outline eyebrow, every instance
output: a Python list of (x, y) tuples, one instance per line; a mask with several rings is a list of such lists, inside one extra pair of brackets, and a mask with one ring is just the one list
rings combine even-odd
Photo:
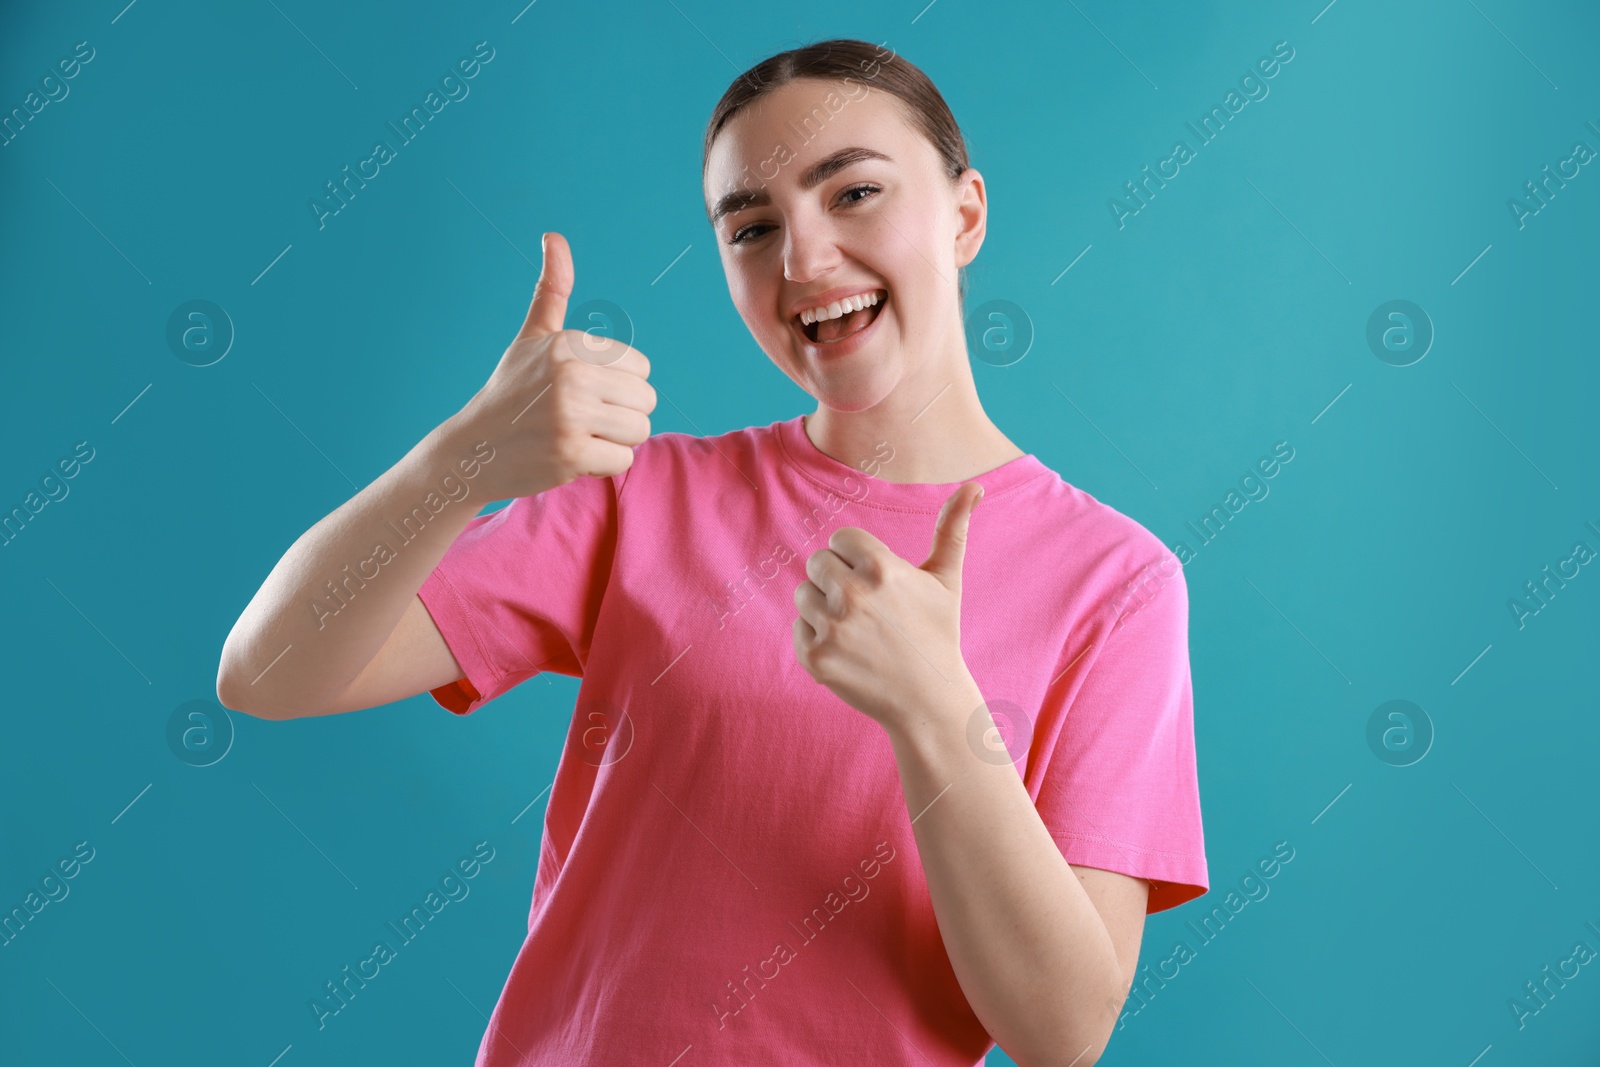
[[(892, 163), (893, 159), (882, 153), (866, 147), (852, 146), (837, 150), (800, 174), (799, 183), (801, 190), (811, 190), (838, 172), (858, 162), (874, 159)], [(714, 225), (725, 215), (748, 208), (769, 205), (772, 199), (764, 186), (759, 189), (732, 192), (721, 197), (709, 215), (709, 221)]]

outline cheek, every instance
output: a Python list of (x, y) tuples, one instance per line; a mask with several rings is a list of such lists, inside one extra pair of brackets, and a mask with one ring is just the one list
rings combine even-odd
[(759, 322), (758, 302), (753, 288), (737, 273), (728, 273), (729, 294), (737, 312), (746, 325), (753, 327)]
[(730, 276), (730, 295), (741, 317), (753, 334), (760, 336), (776, 332), (781, 324), (775, 321), (776, 297), (772, 283), (753, 277), (747, 271)]
[(895, 266), (903, 266), (919, 262), (926, 270), (930, 263), (940, 262), (930, 252), (954, 233), (953, 223), (943, 224), (943, 213), (950, 206), (942, 201), (901, 199), (885, 208), (874, 220), (873, 238), (880, 253), (890, 258)]

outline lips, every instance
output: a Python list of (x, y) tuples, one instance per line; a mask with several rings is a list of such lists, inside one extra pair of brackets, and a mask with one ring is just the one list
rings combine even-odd
[[(846, 321), (860, 322), (855, 328), (846, 334), (828, 341), (818, 340), (820, 321), (802, 324), (798, 312), (790, 318), (790, 324), (804, 339), (807, 344), (825, 348), (842, 343), (872, 326), (889, 300), (888, 290), (881, 288), (856, 291), (855, 296), (863, 292), (874, 292), (879, 295), (876, 303), (857, 311), (847, 313), (840, 317)], [(806, 307), (821, 306), (820, 298), (817, 303), (808, 303)]]

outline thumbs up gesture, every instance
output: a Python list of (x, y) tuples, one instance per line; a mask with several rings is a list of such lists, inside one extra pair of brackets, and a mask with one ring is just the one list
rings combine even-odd
[(977, 483), (964, 483), (945, 502), (937, 518), (930, 553), (919, 567), (899, 557), (868, 531), (844, 526), (833, 533), (826, 548), (813, 553), (806, 561), (807, 580), (795, 590), (794, 648), (799, 662), (816, 681), (896, 735), (976, 689), (960, 650), (961, 579), (969, 521), (983, 490)]
[(657, 394), (647, 381), (650, 365), (644, 354), (621, 342), (596, 334), (563, 328), (575, 276), (569, 245), (559, 232), (544, 236), (544, 259), (532, 302), (523, 324), (483, 388), (439, 430), (469, 443), (487, 440), (496, 450), (494, 462), (485, 465), (478, 480), (491, 500), (533, 495), (585, 476), (615, 475), (632, 466), (633, 448), (648, 439)]

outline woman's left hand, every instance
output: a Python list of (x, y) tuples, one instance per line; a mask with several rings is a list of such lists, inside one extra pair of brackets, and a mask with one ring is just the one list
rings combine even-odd
[(897, 736), (948, 702), (953, 682), (975, 689), (960, 648), (961, 576), (970, 517), (982, 495), (982, 486), (972, 482), (963, 484), (945, 502), (937, 518), (928, 560), (918, 566), (896, 555), (871, 533), (856, 527), (841, 527), (830, 536), (827, 548), (810, 555), (805, 566), (808, 579), (795, 590), (794, 645), (799, 662), (817, 682)]

